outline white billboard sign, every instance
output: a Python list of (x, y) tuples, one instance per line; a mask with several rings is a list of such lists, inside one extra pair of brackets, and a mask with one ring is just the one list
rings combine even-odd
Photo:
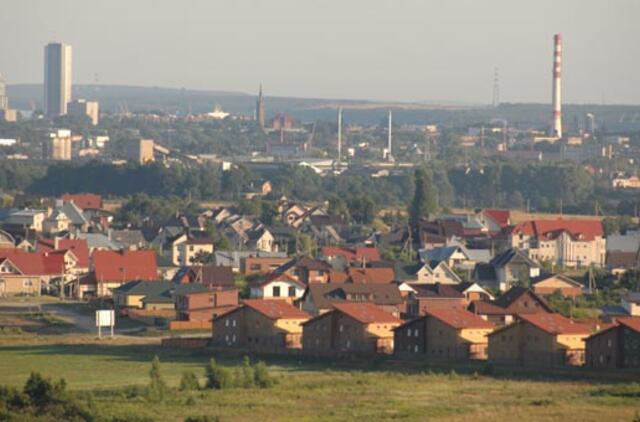
[(113, 338), (113, 330), (115, 323), (115, 314), (114, 310), (96, 310), (96, 325), (98, 328), (98, 334), (101, 338), (101, 327), (110, 327), (111, 335)]

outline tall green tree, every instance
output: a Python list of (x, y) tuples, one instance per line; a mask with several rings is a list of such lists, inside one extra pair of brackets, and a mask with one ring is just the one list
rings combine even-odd
[(413, 227), (416, 227), (421, 218), (438, 210), (438, 206), (436, 196), (436, 192), (430, 175), (423, 169), (417, 169), (414, 173), (414, 196), (409, 208), (410, 222)]

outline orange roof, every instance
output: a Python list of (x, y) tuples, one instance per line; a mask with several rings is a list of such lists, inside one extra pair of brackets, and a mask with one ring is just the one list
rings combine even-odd
[(64, 256), (61, 254), (52, 254), (44, 252), (26, 252), (20, 249), (0, 249), (0, 262), (7, 260), (16, 267), (18, 271), (25, 275), (58, 275), (64, 273)]
[(617, 318), (617, 322), (635, 331), (640, 333), (640, 317), (624, 317), (620, 318)]
[(58, 250), (71, 250), (78, 260), (78, 267), (85, 268), (89, 268), (89, 250), (87, 242), (85, 239), (60, 239), (58, 242)]
[(376, 267), (372, 268), (368, 267), (364, 268), (359, 268), (351, 267), (346, 270), (353, 283), (361, 283), (384, 284), (392, 283), (394, 281), (395, 275), (394, 269), (389, 267)]
[(401, 322), (398, 318), (388, 313), (383, 311), (377, 306), (368, 302), (362, 302), (358, 303), (334, 303), (333, 307), (337, 310), (364, 324), (377, 323), (396, 323), (400, 324)]
[(502, 227), (508, 226), (510, 221), (510, 210), (492, 209), (485, 209), (483, 212), (485, 216), (489, 217), (495, 222)]
[(520, 319), (529, 323), (550, 334), (556, 335), (577, 334), (592, 334), (591, 326), (575, 322), (557, 313), (538, 313), (536, 314), (519, 314), (518, 316)]
[(147, 250), (129, 251), (102, 251), (98, 250), (93, 253), (93, 261), (95, 273), (95, 277), (98, 282), (110, 281), (154, 280), (158, 278), (157, 271), (156, 256), (154, 251)]
[(295, 307), (284, 300), (268, 299), (245, 299), (243, 304), (266, 316), (268, 319), (306, 319), (310, 318), (309, 314)]
[(329, 282), (332, 283), (345, 283), (349, 281), (349, 277), (347, 273), (340, 271), (332, 270), (330, 271), (329, 272)]
[(376, 262), (382, 260), (378, 249), (374, 247), (364, 247), (346, 248), (340, 247), (326, 246), (322, 248), (322, 255), (326, 257), (337, 256), (343, 256), (349, 264), (353, 261), (359, 261)]
[(456, 329), (490, 329), (495, 328), (493, 324), (470, 312), (465, 310), (452, 308), (453, 309), (432, 309), (427, 311), (426, 314), (435, 318)]
[(93, 209), (102, 209), (103, 202), (101, 196), (96, 194), (62, 194), (62, 200), (66, 202), (72, 202), (82, 210)]
[(552, 239), (565, 230), (574, 237), (580, 240), (594, 240), (595, 237), (604, 237), (604, 232), (602, 224), (600, 220), (588, 220), (584, 219), (576, 220), (571, 220), (559, 219), (557, 220), (533, 220), (520, 223), (514, 226), (512, 230), (512, 234), (524, 234), (530, 236), (534, 236), (540, 239)]

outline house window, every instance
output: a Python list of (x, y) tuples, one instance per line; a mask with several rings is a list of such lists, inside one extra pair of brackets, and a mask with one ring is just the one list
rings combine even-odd
[(24, 280), (23, 283), (23, 287), (32, 287), (33, 285), (32, 280)]
[(236, 341), (236, 337), (235, 333), (232, 337), (232, 343), (235, 343)]
[(612, 340), (610, 339), (608, 339), (607, 344), (607, 345), (610, 349), (612, 346)]
[(414, 348), (414, 352), (417, 353), (418, 353), (419, 349), (418, 345), (415, 345)]
[(346, 348), (349, 349), (350, 349), (351, 344), (350, 340), (347, 340), (346, 344)]
[(420, 336), (419, 335), (418, 329), (415, 329), (414, 332), (414, 336), (416, 337)]
[(272, 292), (272, 296), (275, 297), (280, 297), (280, 286), (273, 286)]
[(339, 327), (339, 332), (343, 332), (344, 328), (342, 324), (340, 324)]
[(229, 319), (225, 320), (225, 327), (229, 327), (229, 320), (227, 320)]
[(236, 327), (236, 321), (234, 318), (232, 321), (232, 326), (235, 327)]
[(290, 286), (288, 289), (288, 296), (291, 297), (295, 297), (296, 295), (296, 290), (295, 286)]
[(411, 337), (411, 334), (412, 332), (410, 328), (408, 328), (407, 331), (407, 336), (410, 337)]

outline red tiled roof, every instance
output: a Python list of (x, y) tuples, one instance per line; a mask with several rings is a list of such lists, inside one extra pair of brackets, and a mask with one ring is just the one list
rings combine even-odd
[(592, 334), (592, 329), (587, 325), (575, 322), (557, 313), (550, 314), (546, 313), (539, 313), (537, 314), (523, 314), (517, 315), (520, 319), (529, 323), (550, 334), (556, 335), (575, 334)]
[(494, 325), (478, 316), (468, 311), (460, 309), (439, 309), (431, 309), (426, 312), (427, 315), (431, 316), (456, 329), (492, 329)]
[(561, 232), (566, 231), (574, 237), (583, 240), (593, 240), (597, 237), (604, 237), (604, 232), (601, 220), (588, 220), (584, 219), (578, 220), (571, 220), (559, 219), (557, 220), (533, 220), (520, 223), (514, 226), (511, 231), (512, 234), (524, 234), (530, 236), (534, 236), (540, 239), (552, 239), (558, 236)]
[(89, 250), (87, 242), (85, 239), (59, 239), (58, 244), (58, 249), (63, 250), (71, 250), (78, 260), (77, 266), (83, 268), (89, 268)]
[(508, 226), (510, 221), (510, 210), (490, 209), (485, 209), (483, 212), (485, 216), (489, 217), (495, 222), (502, 227)]
[(93, 209), (102, 209), (103, 202), (101, 196), (96, 194), (62, 194), (62, 200), (66, 202), (72, 202), (82, 210)]
[(395, 276), (394, 268), (385, 267), (368, 268), (357, 268), (351, 267), (347, 269), (347, 273), (353, 283), (361, 283), (384, 284), (393, 283)]
[(376, 262), (382, 260), (378, 249), (374, 247), (367, 247), (345, 248), (328, 246), (322, 247), (322, 255), (326, 257), (341, 256), (345, 258), (348, 263), (355, 261), (359, 261)]
[(295, 307), (284, 300), (266, 299), (247, 299), (243, 301), (244, 305), (249, 307), (264, 315), (270, 319), (306, 319), (310, 318), (309, 314)]
[(340, 271), (331, 270), (329, 273), (329, 282), (332, 283), (345, 283), (349, 281), (349, 277), (347, 273)]
[(303, 287), (307, 287), (304, 283), (288, 273), (280, 273), (274, 272), (269, 274), (264, 277), (257, 280), (255, 284), (257, 286), (264, 286), (273, 281), (288, 281)]
[(96, 280), (100, 282), (107, 281), (116, 281), (121, 282), (135, 280), (154, 280), (158, 278), (157, 271), (156, 256), (154, 251), (145, 250), (135, 251), (104, 251), (98, 250), (93, 253), (93, 261)]
[(492, 302), (481, 300), (475, 300), (471, 302), (469, 307), (475, 314), (488, 315), (506, 315), (507, 311), (506, 309), (496, 305)]
[(364, 324), (377, 323), (401, 323), (401, 321), (393, 315), (383, 311), (377, 306), (371, 303), (365, 302), (359, 303), (334, 303), (333, 307), (337, 310)]
[(640, 333), (640, 317), (623, 317), (617, 319), (617, 322), (639, 333)]
[(60, 254), (53, 254), (33, 252), (26, 252), (20, 249), (0, 249), (0, 261), (9, 260), (23, 275), (58, 275), (64, 272), (64, 256)]

